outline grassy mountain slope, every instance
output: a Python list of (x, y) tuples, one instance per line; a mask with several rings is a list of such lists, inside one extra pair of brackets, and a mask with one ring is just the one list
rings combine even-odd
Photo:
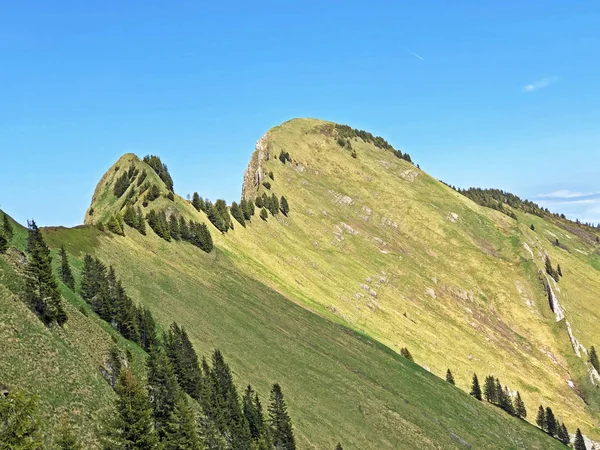
[[(2, 344), (0, 354), (0, 381), (10, 388), (20, 388), (39, 396), (41, 414), (47, 430), (56, 426), (67, 416), (73, 423), (86, 448), (93, 448), (96, 444), (102, 418), (112, 407), (115, 396), (113, 390), (101, 375), (99, 368), (106, 367), (110, 346), (117, 345), (121, 350), (129, 349), (133, 357), (134, 370), (141, 372), (143, 365), (142, 351), (136, 345), (126, 341), (93, 314), (84, 302), (61, 283), (62, 294), (65, 298), (69, 320), (62, 329), (47, 329), (19, 298), (23, 290), (21, 272), (24, 256), (21, 252), (25, 248), (26, 231), (15, 223), (15, 235), (12, 242), (19, 250), (13, 248), (5, 255), (0, 255), (0, 340)], [(79, 232), (87, 234), (87, 229)]]
[(103, 260), (112, 262), (132, 297), (149, 306), (164, 328), (174, 319), (186, 327), (198, 351), (206, 353), (217, 347), (222, 349), (232, 368), (239, 384), (249, 382), (265, 397), (272, 382), (280, 382), (284, 390), (295, 425), (300, 448), (333, 448), (341, 440), (346, 448), (366, 449), (461, 448), (468, 444), (475, 448), (561, 448), (559, 444), (523, 421), (510, 417), (491, 406), (475, 401), (468, 395), (372, 340), (322, 318), (292, 303), (263, 284), (239, 272), (225, 253), (218, 249), (209, 255), (188, 244), (177, 242), (167, 243), (152, 233), (145, 237), (128, 227), (125, 238), (99, 233), (95, 242), (77, 239), (84, 230), (50, 229), (46, 238), (53, 247), (69, 241), (72, 253), (92, 252)]
[[(241, 269), (316, 312), (368, 334), (396, 350), (408, 345), (419, 362), (441, 376), (449, 366), (456, 372), (459, 385), (466, 389), (472, 372), (493, 374), (522, 393), (530, 412), (541, 403), (551, 405), (568, 424), (577, 425), (599, 437), (598, 388), (592, 387), (584, 356), (574, 359), (564, 321), (557, 324), (537, 274), (544, 265), (542, 254), (549, 253), (554, 265), (560, 263), (565, 275), (554, 289), (577, 338), (587, 348), (599, 342), (598, 315), (600, 308), (600, 278), (597, 242), (579, 236), (541, 218), (517, 212), (519, 220), (477, 205), (393, 154), (357, 139), (350, 142), (358, 157), (354, 159), (348, 149), (339, 146), (332, 123), (297, 118), (269, 131), (259, 142), (245, 178), (244, 193), (248, 199), (267, 191), (286, 195), (292, 211), (288, 218), (281, 215), (228, 234), (221, 243)], [(289, 152), (293, 162), (284, 164), (277, 158), (281, 151)], [(568, 251), (553, 245), (555, 237), (568, 246)], [(264, 180), (271, 182), (270, 191), (260, 183)], [(273, 171), (274, 181), (266, 176)], [(528, 227), (534, 222), (535, 232)]]

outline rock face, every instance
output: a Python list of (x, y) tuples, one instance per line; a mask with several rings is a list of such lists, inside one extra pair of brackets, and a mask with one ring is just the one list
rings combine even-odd
[(247, 199), (254, 198), (257, 191), (261, 184), (262, 180), (265, 176), (263, 166), (263, 161), (268, 161), (270, 158), (270, 151), (268, 143), (268, 132), (257, 141), (255, 146), (255, 150), (245, 172), (242, 188), (242, 198)]

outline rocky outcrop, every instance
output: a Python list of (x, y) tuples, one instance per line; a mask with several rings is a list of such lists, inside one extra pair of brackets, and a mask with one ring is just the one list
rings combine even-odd
[(252, 199), (255, 197), (264, 176), (263, 162), (270, 159), (269, 141), (268, 140), (269, 136), (267, 132), (257, 142), (255, 146), (255, 150), (245, 172), (242, 188), (242, 198), (248, 199)]

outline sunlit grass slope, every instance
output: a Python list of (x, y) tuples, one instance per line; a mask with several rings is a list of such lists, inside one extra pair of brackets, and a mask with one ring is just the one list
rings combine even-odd
[(176, 242), (167, 243), (152, 233), (145, 237), (127, 227), (125, 238), (102, 233), (93, 240), (80, 238), (90, 229), (48, 230), (47, 239), (53, 247), (68, 241), (71, 253), (92, 252), (105, 262), (113, 264), (132, 297), (150, 307), (160, 324), (165, 328), (173, 319), (186, 327), (197, 350), (205, 354), (219, 347), (231, 365), (239, 385), (251, 382), (265, 399), (271, 382), (281, 382), (292, 415), (300, 448), (331, 449), (340, 440), (347, 449), (465, 448), (468, 444), (473, 448), (562, 448), (559, 444), (526, 422), (510, 417), (493, 407), (476, 401), (463, 392), (405, 359), (368, 337), (362, 336), (296, 305), (263, 284), (241, 273), (224, 251), (218, 250), (208, 255), (189, 244)]
[[(115, 344), (123, 351), (129, 349), (133, 357), (134, 369), (141, 374), (143, 366), (143, 357), (140, 348), (121, 338), (109, 327), (95, 316), (83, 301), (61, 284), (62, 293), (67, 300), (68, 321), (62, 329), (45, 327), (20, 299), (23, 287), (22, 273), (23, 254), (13, 248), (6, 255), (0, 255), (0, 382), (12, 389), (21, 389), (38, 396), (44, 431), (47, 439), (46, 445), (49, 449), (55, 429), (65, 417), (71, 422), (86, 448), (97, 448), (98, 435), (104, 415), (112, 407), (114, 399), (113, 390), (100, 374), (100, 367), (106, 367), (109, 350)], [(26, 231), (15, 224), (16, 228), (12, 244), (23, 250), (26, 239)], [(94, 230), (79, 230), (81, 234), (95, 234)]]
[[(238, 267), (317, 313), (369, 335), (398, 351), (407, 345), (419, 363), (441, 376), (450, 366), (463, 389), (467, 389), (473, 370), (482, 376), (491, 373), (522, 394), (531, 412), (541, 403), (552, 406), (570, 427), (578, 426), (599, 438), (598, 389), (592, 388), (583, 357), (575, 358), (563, 323), (557, 324), (538, 278), (538, 269), (544, 267), (543, 254), (548, 251), (554, 265), (560, 262), (564, 275), (555, 290), (577, 337), (585, 347), (599, 346), (600, 270), (598, 243), (583, 240), (544, 219), (520, 213), (518, 222), (494, 210), (481, 207), (390, 152), (356, 139), (350, 143), (357, 154), (356, 160), (348, 149), (340, 147), (328, 122), (297, 118), (269, 131), (259, 143), (246, 178), (245, 195), (250, 199), (263, 192), (285, 195), (292, 211), (288, 217), (269, 218), (266, 223), (256, 218), (246, 230), (239, 227), (219, 242)], [(257, 172), (272, 185), (270, 189), (252, 183)], [(282, 151), (289, 153), (293, 161), (284, 164), (277, 158)], [(556, 236), (571, 249), (566, 251), (552, 244)], [(266, 176), (273, 171), (273, 181)], [(533, 258), (524, 244), (533, 251)]]

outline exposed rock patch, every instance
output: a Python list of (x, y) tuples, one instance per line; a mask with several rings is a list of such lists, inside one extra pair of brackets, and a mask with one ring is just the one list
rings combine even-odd
[(410, 183), (414, 182), (418, 175), (419, 174), (415, 171), (411, 169), (408, 169), (400, 173), (400, 176), (407, 181), (412, 182)]
[(447, 220), (453, 223), (457, 223), (459, 219), (459, 215), (457, 213), (453, 212), (449, 212), (447, 216)]

